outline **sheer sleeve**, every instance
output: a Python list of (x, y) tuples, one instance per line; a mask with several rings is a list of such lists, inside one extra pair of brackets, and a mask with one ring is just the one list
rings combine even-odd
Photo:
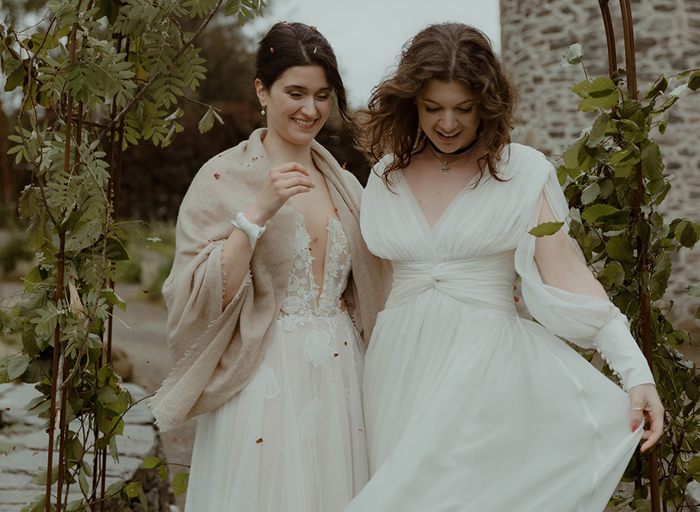
[[(627, 319), (612, 302), (601, 298), (570, 292), (545, 284), (535, 261), (536, 237), (526, 233), (518, 244), (515, 255), (515, 267), (522, 280), (522, 295), (528, 310), (536, 320), (553, 333), (574, 343), (583, 348), (597, 350), (618, 376), (626, 390), (641, 384), (655, 383), (646, 360), (629, 330)], [(557, 221), (565, 221), (568, 213), (568, 206), (551, 164), (542, 156), (540, 164), (546, 168), (547, 178), (535, 206), (529, 214), (528, 231), (537, 225), (544, 195), (547, 200)], [(570, 240), (581, 257), (580, 250), (574, 241)]]

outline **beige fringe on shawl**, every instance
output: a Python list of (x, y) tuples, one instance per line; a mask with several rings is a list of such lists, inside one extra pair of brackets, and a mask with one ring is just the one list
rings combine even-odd
[[(259, 129), (252, 133), (250, 139), (208, 161), (196, 175), (184, 199), (179, 212), (176, 235), (177, 245), (173, 268), (162, 289), (168, 309), (168, 339), (172, 360), (177, 365), (150, 403), (159, 429), (167, 431), (198, 415), (219, 407), (239, 392), (253, 376), (262, 361), (286, 292), (293, 256), (296, 211), (291, 201), (287, 202), (267, 224), (267, 230), (258, 241), (250, 265), (250, 272), (232, 301), (222, 312), (224, 279), (222, 274), (221, 253), (224, 241), (232, 231), (231, 219), (251, 205), (272, 166), (262, 144), (266, 129)], [(352, 272), (344, 295), (350, 313), (365, 342), (369, 340), (376, 316), (382, 305), (381, 279), (378, 261), (368, 251), (360, 232), (359, 215), (362, 187), (350, 173), (342, 169), (330, 153), (314, 140), (311, 147), (314, 161), (323, 174), (350, 246), (352, 257)]]

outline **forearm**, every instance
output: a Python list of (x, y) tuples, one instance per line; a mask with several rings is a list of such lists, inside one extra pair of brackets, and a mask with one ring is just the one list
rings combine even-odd
[(232, 232), (225, 242), (222, 251), (221, 259), (222, 261), (222, 272), (225, 277), (223, 295), (223, 309), (229, 304), (239, 289), (248, 271), (253, 252), (248, 235), (240, 229), (234, 228)]

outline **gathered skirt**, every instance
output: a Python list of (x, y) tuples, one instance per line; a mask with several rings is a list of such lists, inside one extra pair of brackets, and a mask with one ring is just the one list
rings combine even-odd
[(369, 476), (362, 408), (361, 382), (364, 356), (364, 346), (347, 312), (339, 311), (334, 316), (305, 318), (281, 315), (263, 362), (251, 382), (237, 395), (217, 409), (198, 417), (185, 512), (340, 512), (368, 481)]

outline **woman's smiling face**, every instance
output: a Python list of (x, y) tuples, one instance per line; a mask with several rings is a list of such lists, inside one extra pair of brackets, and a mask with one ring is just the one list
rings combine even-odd
[(278, 137), (289, 144), (300, 145), (305, 145), (311, 142), (327, 120), (332, 104), (332, 91), (326, 77), (325, 71), (319, 66), (294, 66), (287, 69), (272, 85), (268, 91), (258, 79), (255, 84), (258, 97), (267, 112), (268, 136)]
[(438, 149), (445, 153), (452, 153), (467, 146), (476, 137), (481, 118), (478, 109), (478, 96), (469, 88), (457, 81), (443, 82), (436, 79), (430, 79), (416, 97), (419, 122), (422, 130)]

